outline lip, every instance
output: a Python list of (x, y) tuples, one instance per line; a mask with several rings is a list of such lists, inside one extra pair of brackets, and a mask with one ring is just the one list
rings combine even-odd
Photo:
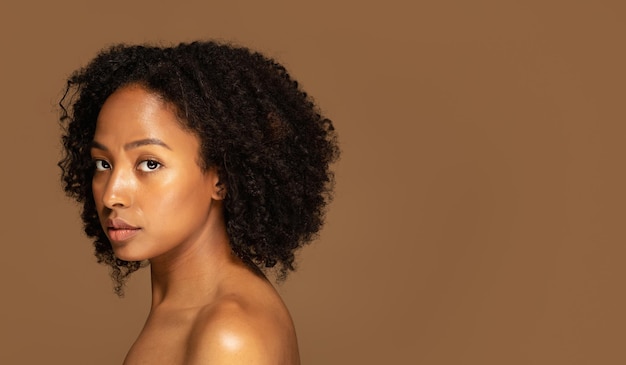
[(135, 236), (140, 232), (141, 228), (133, 225), (120, 218), (114, 218), (106, 220), (106, 228), (109, 238), (113, 241), (120, 242), (128, 240)]

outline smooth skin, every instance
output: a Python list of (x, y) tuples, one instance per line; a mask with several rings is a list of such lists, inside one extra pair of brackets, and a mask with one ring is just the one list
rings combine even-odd
[(124, 361), (126, 365), (144, 364), (185, 365), (208, 364), (299, 365), (298, 347), (294, 327), (288, 311), (277, 292), (265, 277), (253, 271), (232, 254), (223, 218), (222, 205), (225, 189), (214, 170), (203, 171), (199, 164), (199, 139), (182, 127), (172, 106), (137, 84), (120, 88), (107, 99), (99, 114), (91, 153), (96, 169), (93, 180), (93, 193), (101, 223), (111, 242), (115, 255), (122, 260), (149, 260), (151, 268), (152, 296), (151, 311), (141, 332)]

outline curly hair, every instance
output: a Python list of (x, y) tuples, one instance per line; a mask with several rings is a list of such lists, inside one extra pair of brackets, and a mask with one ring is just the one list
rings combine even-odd
[(328, 166), (339, 157), (336, 134), (331, 120), (322, 116), (314, 102), (289, 75), (285, 68), (274, 60), (243, 47), (208, 41), (181, 44), (171, 47), (160, 47), (148, 45), (116, 45), (102, 51), (87, 66), (76, 71), (68, 78), (65, 93), (60, 102), (64, 155), (58, 164), (61, 169), (64, 192), (82, 204), (82, 216), (86, 235), (94, 239), (95, 252), (98, 262), (110, 265), (116, 293), (122, 296), (124, 283), (130, 274), (142, 266), (141, 262), (125, 261), (115, 257), (110, 243), (99, 222), (92, 190), (93, 164), (90, 151), (99, 112), (106, 99), (123, 86), (138, 85), (159, 96), (174, 106), (182, 127), (196, 134), (200, 141), (200, 169), (216, 168), (221, 183), (226, 186), (223, 213), (232, 251), (254, 269), (277, 267), (279, 279), (284, 279), (289, 271), (294, 269), (294, 251), (314, 239), (323, 224), (325, 207), (332, 197), (334, 177)]

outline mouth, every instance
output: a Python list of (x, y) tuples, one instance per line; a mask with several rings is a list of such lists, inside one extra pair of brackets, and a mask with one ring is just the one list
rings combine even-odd
[(123, 220), (119, 218), (112, 219), (108, 219), (106, 223), (106, 229), (109, 239), (113, 241), (120, 242), (128, 240), (136, 235), (140, 232), (141, 228), (130, 224)]

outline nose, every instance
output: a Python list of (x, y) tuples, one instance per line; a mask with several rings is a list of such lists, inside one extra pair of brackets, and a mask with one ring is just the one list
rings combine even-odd
[[(103, 188), (101, 199), (104, 206), (110, 209), (119, 208), (126, 208), (132, 206), (134, 183), (131, 174), (128, 173), (121, 169), (117, 169), (113, 168), (109, 173)], [(95, 180), (94, 182), (94, 189), (95, 187)]]

